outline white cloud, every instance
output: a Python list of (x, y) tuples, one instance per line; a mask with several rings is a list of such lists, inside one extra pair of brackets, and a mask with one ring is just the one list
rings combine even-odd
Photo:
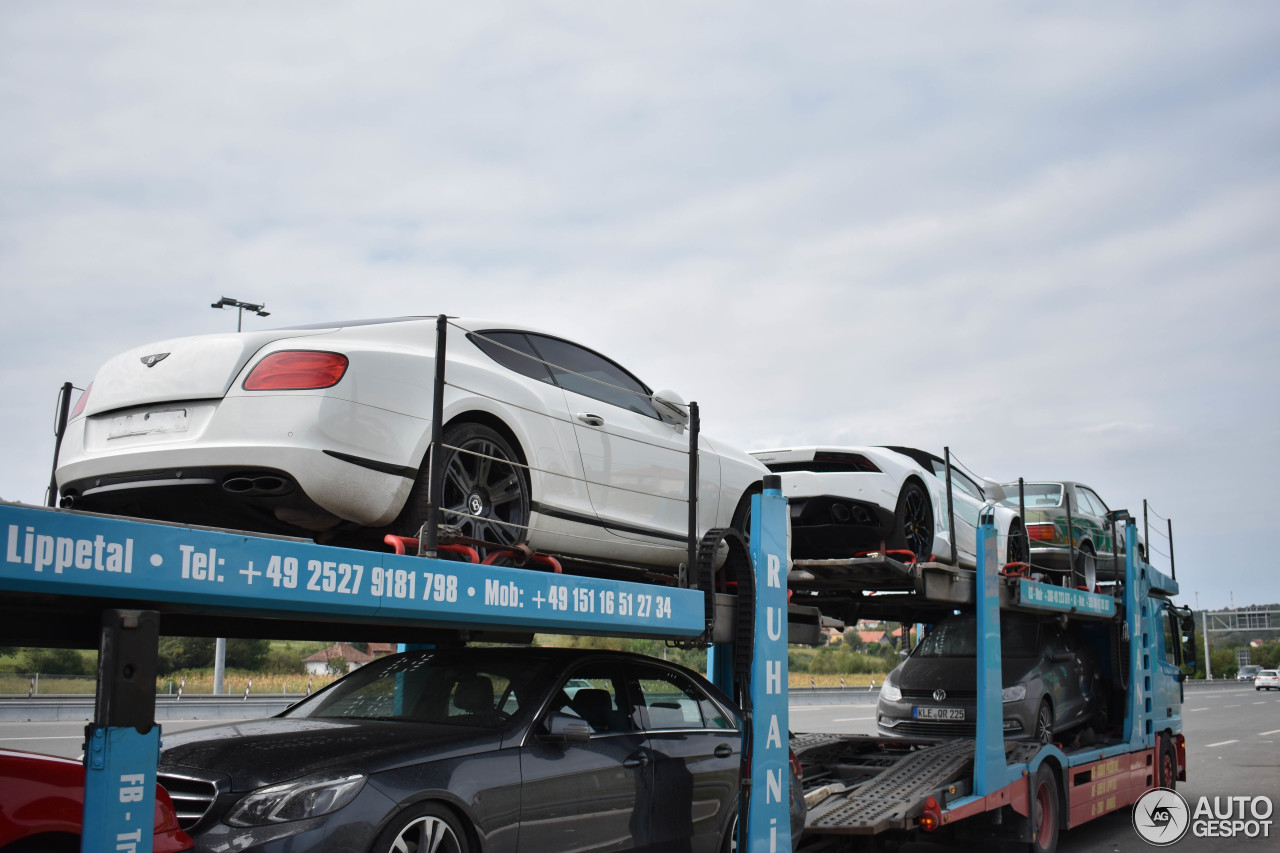
[[(1232, 529), (1245, 541), (1266, 541), (1271, 527), (1263, 485), (1280, 474), (1266, 449), (1277, 430), (1277, 260), (1277, 13), (1273, 4), (1119, 3), (1101, 7), (1011, 8), (1004, 4), (656, 3), (630, 7), (582, 3), (353, 6), (339, 3), (102, 6), (68, 1), (0, 9), (0, 108), (12, 130), (0, 137), (0, 283), (5, 297), (0, 497), (37, 500), (46, 478), (53, 393), (66, 378), (83, 383), (110, 353), (156, 338), (232, 328), (232, 315), (205, 307), (221, 295), (268, 303), (271, 319), (246, 318), (247, 327), (399, 313), (476, 313), (522, 318), (597, 346), (648, 380), (700, 401), (709, 433), (747, 446), (836, 441), (951, 446), (964, 461), (989, 476), (1076, 476), (1130, 506), (1147, 496), (1189, 527), (1182, 577), (1209, 595), (1248, 578), (1246, 567), (1225, 566), (1210, 531)], [(1246, 587), (1280, 601), (1280, 580)]]

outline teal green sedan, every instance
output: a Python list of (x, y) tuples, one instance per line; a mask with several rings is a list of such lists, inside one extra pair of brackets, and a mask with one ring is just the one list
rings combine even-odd
[[(1032, 567), (1063, 575), (1071, 574), (1071, 586), (1085, 586), (1092, 589), (1098, 579), (1113, 579), (1124, 576), (1125, 542), (1116, 535), (1117, 525), (1107, 504), (1089, 487), (1074, 481), (1022, 482), (1021, 499), (1017, 482), (1001, 484), (998, 489), (1004, 494), (997, 497), (997, 504), (1017, 510), (1021, 504), (1025, 506), (1024, 520), (1029, 542)], [(1070, 516), (1071, 533), (1068, 537), (1068, 512)]]

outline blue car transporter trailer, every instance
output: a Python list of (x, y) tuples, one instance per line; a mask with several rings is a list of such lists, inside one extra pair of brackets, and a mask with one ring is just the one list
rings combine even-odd
[[(4, 537), (4, 558), (0, 563), (0, 591), (22, 607), (5, 607), (6, 637), (24, 639), (39, 621), (44, 632), (54, 623), (66, 637), (84, 637), (100, 623), (85, 625), (89, 613), (101, 615), (99, 679), (95, 717), (86, 734), (86, 788), (82, 851), (150, 852), (160, 728), (154, 721), (154, 683), (159, 626), (165, 617), (211, 629), (209, 636), (235, 636), (226, 626), (243, 632), (294, 619), (304, 624), (343, 622), (429, 641), (433, 630), (534, 632), (664, 638), (689, 642), (708, 635), (715, 610), (697, 590), (331, 547), (303, 541), (0, 502), (0, 532)], [(757, 711), (748, 713), (744, 736), (745, 842), (740, 848), (759, 853), (790, 849), (786, 688), (785, 500), (775, 486), (756, 498), (753, 561), (762, 570), (756, 587), (767, 609), (742, 608), (739, 621), (759, 618), (761, 628), (738, 635), (758, 638), (764, 651), (736, 657), (757, 662), (759, 675), (738, 678)], [(763, 780), (753, 796), (749, 780)], [(721, 658), (733, 650), (720, 646)]]
[[(817, 780), (806, 795), (810, 803), (804, 849), (845, 850), (874, 845), (877, 837), (947, 835), (955, 838), (1027, 842), (1031, 850), (1051, 850), (1060, 831), (1129, 806), (1150, 788), (1169, 787), (1186, 778), (1185, 743), (1181, 731), (1182, 665), (1193, 666), (1194, 642), (1190, 612), (1171, 604), (1178, 583), (1138, 558), (1136, 527), (1127, 525), (1127, 562), (1123, 583), (1103, 592), (1048, 585), (997, 567), (996, 530), (989, 515), (980, 528), (973, 600), (977, 619), (977, 717), (973, 739), (959, 738), (933, 745), (862, 736), (801, 735), (795, 747), (806, 767), (840, 765), (857, 783)], [(1070, 616), (1093, 628), (1095, 636), (1110, 636), (1110, 683), (1121, 691), (1123, 722), (1106, 737), (1078, 745), (1005, 740), (1003, 731), (1000, 627), (1001, 609)]]

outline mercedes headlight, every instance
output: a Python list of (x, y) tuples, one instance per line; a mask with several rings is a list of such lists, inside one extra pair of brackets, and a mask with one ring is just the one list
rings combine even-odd
[(1026, 696), (1026, 685), (1022, 683), (1002, 689), (1002, 699), (1003, 703), (1007, 703), (1018, 702), (1024, 700)]
[(880, 692), (880, 698), (886, 701), (896, 702), (901, 700), (902, 696), (900, 689), (886, 678), (881, 687)]
[(367, 778), (362, 773), (337, 777), (326, 775), (308, 776), (289, 782), (260, 789), (249, 794), (239, 801), (225, 820), (228, 824), (241, 827), (266, 825), (314, 817), (336, 811), (351, 802), (359, 792)]

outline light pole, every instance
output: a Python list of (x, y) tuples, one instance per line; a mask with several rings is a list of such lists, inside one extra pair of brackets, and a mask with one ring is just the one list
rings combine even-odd
[(269, 316), (269, 312), (264, 311), (265, 304), (256, 304), (244, 302), (224, 296), (217, 302), (211, 304), (211, 308), (220, 309), (230, 307), (234, 307), (238, 309), (237, 321), (237, 332), (241, 332), (243, 310), (249, 310), (254, 312), (259, 316), (264, 317)]
[[(248, 310), (255, 312), (258, 316), (263, 317), (269, 316), (269, 312), (263, 310), (266, 304), (254, 304), (223, 296), (216, 302), (211, 304), (212, 308), (219, 309), (234, 307), (238, 309), (237, 318), (237, 333), (241, 332), (243, 311)], [(215, 666), (213, 691), (215, 695), (221, 695), (224, 691), (226, 642), (226, 638), (216, 638), (215, 647)]]

